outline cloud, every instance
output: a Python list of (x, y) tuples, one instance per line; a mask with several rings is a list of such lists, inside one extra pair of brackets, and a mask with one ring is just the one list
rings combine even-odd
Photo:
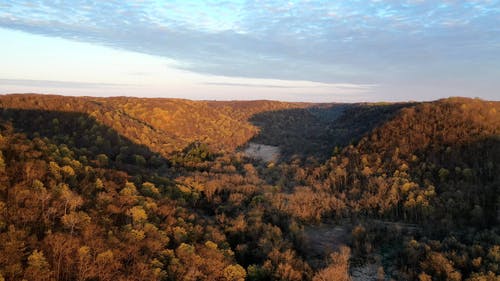
[(286, 86), (280, 85), (260, 84), (255, 84), (241, 83), (221, 82), (204, 82), (200, 84), (207, 85), (223, 86), (238, 87), (243, 87), (262, 88), (285, 88), (283, 89), (297, 88), (297, 86)]
[[(367, 91), (377, 86), (377, 85), (350, 84), (340, 83), (331, 84), (321, 83), (316, 83), (304, 81), (298, 82), (279, 81), (275, 84), (249, 83), (220, 82), (202, 82), (199, 84), (206, 85), (224, 86), (235, 87), (265, 88), (295, 89), (319, 89), (342, 90)], [(287, 82), (288, 85), (284, 85), (283, 82)]]
[(70, 81), (41, 80), (19, 79), (0, 79), (0, 84), (5, 86), (6, 85), (22, 86), (31, 87), (41, 87), (46, 88), (44, 87), (67, 88), (91, 88), (112, 87), (117, 87), (128, 86), (125, 84), (101, 83), (80, 82)]
[(385, 83), (397, 79), (438, 79), (449, 70), (475, 67), (483, 62), (487, 66), (465, 73), (471, 77), (499, 71), (500, 61), (500, 28), (498, 24), (500, 13), (499, 1), (342, 1), (209, 1), (205, 2), (177, 1), (106, 1), (88, 1), (80, 0), (61, 2), (34, 0), (3, 1), (0, 11), (0, 27), (93, 43), (175, 59), (178, 68), (206, 74), (240, 77), (312, 81), (328, 83)]

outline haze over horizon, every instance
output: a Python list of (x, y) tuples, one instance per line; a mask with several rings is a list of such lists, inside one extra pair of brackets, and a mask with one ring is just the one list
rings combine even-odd
[(310, 1), (82, 1), (64, 2), (9, 0), (0, 2), (0, 94), (30, 92), (69, 95), (107, 96), (169, 97), (203, 100), (238, 100), (261, 99), (291, 101), (336, 102), (429, 100), (452, 96), (478, 97), (491, 100), (500, 100), (500, 1), (360, 1), (356, 2)]

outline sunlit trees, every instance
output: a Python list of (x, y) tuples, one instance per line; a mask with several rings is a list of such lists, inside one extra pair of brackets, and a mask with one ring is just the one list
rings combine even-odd
[(462, 280), (461, 274), (454, 268), (452, 263), (441, 254), (434, 252), (430, 252), (426, 260), (421, 265), (424, 272), (428, 273), (432, 276), (437, 280), (446, 280), (457, 281)]
[(343, 246), (339, 248), (339, 252), (332, 253), (330, 256), (330, 264), (324, 269), (315, 274), (312, 281), (327, 281), (332, 280), (347, 281), (351, 280), (349, 273), (349, 266), (350, 250), (347, 246)]
[(48, 263), (45, 258), (42, 251), (35, 250), (32, 254), (28, 256), (28, 265), (26, 269), (24, 274), (24, 278), (28, 280), (39, 281), (45, 281), (54, 280)]
[[(308, 106), (268, 102), (226, 103), (156, 100), (44, 97), (0, 97), (0, 280), (213, 280), (349, 280), (349, 248), (342, 247), (322, 265), (311, 259), (305, 246), (304, 230), (325, 222), (345, 227), (354, 261), (371, 261), (383, 251), (387, 272), (378, 269), (378, 280), (389, 277), (400, 280), (497, 280), (500, 273), (499, 234), (495, 226), (498, 221), (498, 138), (498, 103), (456, 99), (412, 105), (350, 105), (335, 113), (335, 108), (311, 108), (287, 111), (282, 109)], [(265, 164), (248, 158), (233, 149), (252, 139), (282, 146), (282, 160)], [(334, 123), (328, 114), (337, 115)]]

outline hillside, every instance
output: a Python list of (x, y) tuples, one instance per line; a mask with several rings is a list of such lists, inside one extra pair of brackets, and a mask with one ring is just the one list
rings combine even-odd
[(359, 141), (357, 145), (350, 145), (336, 152), (325, 164), (308, 169), (292, 166), (286, 169), (293, 182), (286, 187), (292, 193), (276, 194), (272, 200), (276, 208), (303, 221), (342, 221), (347, 216), (363, 223), (353, 229), (354, 241), (354, 249), (361, 258), (378, 251), (376, 255), (386, 255), (386, 263), (392, 266), (390, 259), (400, 259), (399, 265), (405, 269), (397, 274), (397, 279), (408, 280), (463, 280), (477, 270), (483, 270), (489, 276), (498, 274), (499, 233), (498, 224), (500, 217), (500, 114), (500, 103), (458, 98), (452, 98), (429, 103), (423, 103), (400, 110), (394, 118), (375, 129)]
[[(205, 143), (215, 152), (220, 150), (231, 152), (253, 140), (262, 144), (280, 146), (285, 152), (285, 158), (297, 154), (301, 156), (315, 156), (323, 159), (327, 157), (335, 145), (344, 145), (360, 137), (403, 105), (342, 104), (324, 104), (290, 103), (271, 101), (227, 102), (195, 101), (176, 99), (109, 98), (71, 97), (39, 95), (8, 95), (0, 97), (0, 107), (7, 109), (40, 110), (55, 112), (76, 112), (88, 115), (100, 124), (112, 128), (121, 135), (138, 144), (144, 145), (166, 157), (183, 150), (191, 144), (197, 142)], [(36, 120), (37, 116), (12, 117), (16, 120)], [(309, 142), (302, 141), (303, 136), (308, 138)]]
[(3, 108), (52, 111), (59, 112), (77, 112), (86, 114), (104, 125), (114, 129), (122, 135), (139, 144), (146, 145), (157, 152), (167, 156), (175, 151), (180, 151), (191, 143), (199, 140), (210, 145), (215, 149), (233, 150), (246, 142), (259, 131), (246, 120), (257, 112), (295, 107), (302, 107), (310, 105), (264, 101), (241, 104), (237, 102), (227, 103), (219, 103), (173, 99), (104, 98), (93, 98), (83, 97), (79, 98), (56, 96), (30, 95), (9, 95), (1, 97), (0, 101)]
[[(360, 280), (361, 272), (370, 272), (369, 280), (498, 280), (500, 273), (500, 103), (474, 99), (454, 98), (422, 103), (372, 104), (316, 104), (267, 101), (233, 102), (197, 101), (173, 99), (102, 98), (32, 95), (8, 95), (0, 97), (0, 280), (224, 280), (350, 280)], [(241, 151), (251, 143), (280, 148), (280, 159), (268, 163), (247, 157)]]

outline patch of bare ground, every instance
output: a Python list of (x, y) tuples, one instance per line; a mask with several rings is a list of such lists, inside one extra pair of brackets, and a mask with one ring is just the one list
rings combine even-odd
[(267, 145), (255, 143), (250, 142), (246, 148), (245, 147), (244, 152), (247, 157), (256, 159), (261, 160), (265, 162), (277, 161), (280, 155), (280, 149), (276, 146)]
[(308, 259), (311, 261), (311, 265), (315, 268), (320, 268), (326, 266), (325, 262), (330, 253), (334, 252), (339, 250), (340, 246), (349, 244), (350, 228), (342, 225), (338, 225), (327, 223), (319, 225), (311, 226), (306, 226), (304, 230), (304, 250)]
[[(306, 226), (303, 233), (304, 241), (303, 249), (305, 254), (311, 265), (314, 269), (320, 269), (326, 267), (328, 258), (331, 253), (339, 250), (342, 245), (351, 245), (351, 232), (353, 228), (352, 224), (347, 222), (339, 223), (328, 222), (323, 224)], [(396, 272), (392, 265), (382, 264), (382, 259), (379, 253), (374, 253), (362, 259), (355, 258), (351, 259), (350, 268), (351, 281), (366, 281), (389, 280), (390, 276), (394, 276)], [(385, 227), (387, 231), (410, 233), (417, 233), (421, 230), (418, 225), (406, 223), (380, 220), (372, 220), (371, 223)]]

